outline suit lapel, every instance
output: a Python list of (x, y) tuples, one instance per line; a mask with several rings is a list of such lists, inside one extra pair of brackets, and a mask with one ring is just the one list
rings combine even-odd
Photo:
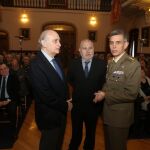
[(92, 75), (95, 69), (95, 64), (96, 66), (95, 59), (93, 57), (91, 64), (91, 66), (89, 71), (88, 78)]
[[(40, 51), (38, 56), (42, 59), (42, 64), (46, 64), (42, 66), (47, 67), (44, 69), (48, 71), (49, 69), (50, 73), (51, 74), (52, 74), (56, 76), (57, 76), (57, 79), (58, 77), (60, 81), (63, 82), (65, 81), (64, 75), (62, 68), (62, 67), (59, 68), (61, 68), (64, 80), (64, 81), (63, 81), (55, 70), (53, 66), (51, 64), (43, 54), (42, 51), (41, 53)], [(59, 66), (60, 66), (60, 62), (59, 64), (58, 59), (57, 61)], [(48, 72), (47, 71), (47, 73), (48, 73)]]

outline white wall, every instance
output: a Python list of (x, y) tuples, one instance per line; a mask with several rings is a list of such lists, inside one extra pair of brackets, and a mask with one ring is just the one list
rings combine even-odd
[[(23, 11), (23, 9), (19, 8), (3, 8), (2, 11), (2, 20), (0, 23), (0, 28), (4, 30), (8, 31), (10, 39), (10, 49), (15, 50), (19, 50), (19, 40), (14, 36), (19, 35), (19, 28), (30, 28), (31, 30), (31, 35), (30, 40), (23, 41), (23, 50), (37, 50), (38, 45), (37, 41), (42, 29), (42, 26), (47, 23), (55, 22), (55, 21), (71, 23), (72, 24), (76, 27), (77, 33), (77, 40), (76, 38), (77, 43), (76, 47), (78, 48), (78, 46), (81, 40), (88, 37), (88, 30), (97, 30), (97, 40), (95, 43), (95, 50), (98, 51), (104, 51), (105, 47), (105, 38), (111, 29), (110, 21), (110, 17), (109, 13), (95, 12), (74, 11), (59, 10), (59, 11), (55, 10), (35, 9), (25, 9), (25, 10), (29, 17), (30, 21), (29, 23), (25, 25), (21, 24), (19, 20), (20, 16)], [(89, 17), (94, 14), (97, 18), (98, 24), (94, 27), (89, 26)]]
[[(31, 35), (30, 40), (27, 40), (23, 41), (23, 50), (37, 50), (38, 48), (38, 38), (42, 30), (42, 26), (47, 23), (58, 22), (64, 22), (72, 24), (76, 27), (77, 35), (76, 40), (76, 44), (77, 50), (81, 40), (88, 37), (88, 30), (96, 30), (97, 32), (97, 39), (95, 43), (95, 50), (98, 51), (104, 51), (105, 49), (105, 43), (106, 35), (113, 29), (117, 27), (118, 28), (122, 28), (128, 31), (133, 28), (139, 28), (139, 29), (141, 33), (141, 28), (146, 26), (150, 26), (150, 19), (148, 23), (145, 22), (145, 17), (143, 16), (137, 16), (133, 15), (129, 16), (122, 15), (120, 20), (117, 24), (113, 25), (111, 24), (110, 17), (110, 13), (98, 12), (74, 11), (60, 10), (38, 9), (32, 9), (10, 8), (2, 8), (1, 12), (1, 16), (0, 29), (2, 29), (8, 31), (10, 39), (9, 44), (10, 42), (10, 49), (14, 50), (18, 50), (20, 49), (19, 44), (19, 40), (14, 36), (19, 35), (19, 28), (30, 28), (31, 32)], [(24, 25), (19, 21), (21, 13), (23, 13), (24, 9), (25, 10), (29, 17), (30, 21), (28, 24), (24, 24)], [(95, 15), (97, 18), (97, 26), (93, 27), (89, 25), (89, 19), (91, 15)], [(150, 53), (150, 47), (143, 47), (143, 53)], [(140, 52), (140, 45), (138, 48), (138, 52)]]

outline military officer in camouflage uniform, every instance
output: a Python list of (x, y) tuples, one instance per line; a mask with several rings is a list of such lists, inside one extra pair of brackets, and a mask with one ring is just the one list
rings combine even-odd
[(103, 86), (103, 90), (96, 93), (96, 97), (94, 100), (95, 102), (100, 101), (105, 97), (104, 104), (103, 112), (104, 116), (104, 125), (105, 145), (105, 149), (108, 150), (126, 150), (127, 148), (127, 140), (129, 128), (132, 123), (133, 123), (134, 115), (134, 101), (136, 98), (139, 90), (140, 82), (141, 70), (139, 62), (135, 59), (129, 56), (125, 51), (128, 45), (127, 37), (124, 32), (123, 30), (115, 30), (110, 33), (109, 38), (109, 44), (111, 52), (113, 56), (113, 60), (109, 61), (107, 70), (106, 83), (104, 87)]

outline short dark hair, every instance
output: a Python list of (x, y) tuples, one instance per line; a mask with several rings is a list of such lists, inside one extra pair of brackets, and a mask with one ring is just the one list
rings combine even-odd
[(128, 41), (128, 34), (122, 29), (116, 29), (112, 31), (111, 31), (109, 35), (108, 36), (109, 40), (112, 36), (117, 35), (123, 35), (124, 39)]

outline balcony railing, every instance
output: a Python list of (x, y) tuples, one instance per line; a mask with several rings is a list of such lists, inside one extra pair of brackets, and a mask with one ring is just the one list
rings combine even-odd
[(94, 11), (110, 11), (111, 9), (111, 0), (0, 0), (2, 6), (5, 7), (15, 7), (32, 8), (38, 8), (55, 9), (59, 9), (76, 10)]

